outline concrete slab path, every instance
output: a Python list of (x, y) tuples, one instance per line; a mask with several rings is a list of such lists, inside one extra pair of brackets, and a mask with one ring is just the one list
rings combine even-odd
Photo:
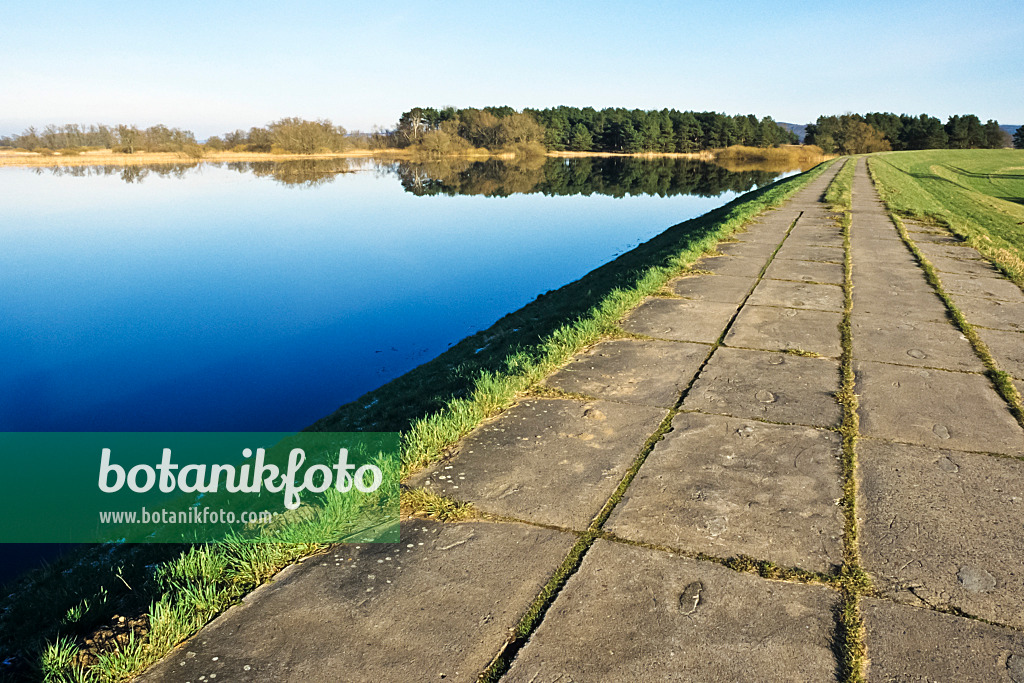
[[(694, 267), (705, 274), (682, 277), (629, 314), (620, 325), (628, 337), (604, 341), (579, 354), (546, 381), (543, 394), (526, 398), (464, 439), (449, 457), (406, 482), (474, 505), (484, 518), (450, 525), (417, 519), (404, 520), (400, 545), (337, 548), (291, 569), (223, 615), (145, 674), (144, 681), (472, 681), (498, 661), (491, 674), (503, 681), (830, 681), (849, 676), (842, 660), (852, 637), (841, 617), (844, 606), (859, 609), (867, 651), (864, 666), (868, 680), (1024, 681), (1024, 432), (879, 200), (862, 160), (856, 160), (849, 246), (822, 196), (842, 162)], [(1024, 387), (1024, 294), (953, 237), (932, 227), (910, 224), (907, 236), (935, 264), (946, 291), (988, 345), (996, 362)], [(844, 511), (842, 358), (852, 365), (860, 408), (856, 511), (859, 551)], [(863, 567), (873, 584), (855, 595), (841, 589), (840, 572)], [(544, 607), (524, 637), (512, 633), (533, 603)], [(849, 324), (852, 347), (844, 349), (843, 324)]]

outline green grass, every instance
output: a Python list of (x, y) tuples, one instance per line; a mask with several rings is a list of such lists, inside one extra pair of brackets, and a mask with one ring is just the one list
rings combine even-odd
[(844, 560), (839, 579), (842, 600), (837, 611), (837, 641), (841, 680), (845, 683), (859, 683), (863, 681), (866, 661), (863, 620), (859, 611), (859, 597), (871, 584), (860, 564), (856, 510), (857, 489), (856, 476), (856, 446), (859, 433), (858, 403), (852, 360), (852, 339), (851, 316), (853, 307), (850, 232), (852, 221), (852, 182), (858, 158), (848, 160), (826, 191), (825, 199), (837, 213), (844, 241), (844, 310), (840, 328), (842, 352), (840, 358), (840, 389), (836, 398), (844, 410), (840, 430), (842, 445), (843, 493), (841, 502), (845, 521), (843, 538)]
[[(807, 173), (761, 188), (701, 217), (673, 227), (611, 263), (509, 315), (485, 331), (468, 338), (442, 356), (346, 406), (310, 428), (320, 430), (402, 431), (402, 476), (441, 458), (450, 447), (484, 420), (501, 412), (581, 349), (603, 338), (621, 336), (618, 320), (700, 257), (763, 211), (778, 206), (831, 165), (826, 163)], [(128, 680), (282, 568), (325, 547), (309, 543), (223, 544), (193, 547), (141, 546), (96, 546), (84, 548), (20, 583), (0, 604), (0, 660), (11, 657), (22, 664), (0, 674), (12, 680)], [(86, 668), (81, 667), (81, 638), (107, 623), (114, 614), (130, 614), (146, 626), (113, 650), (89, 654)], [(413, 490), (402, 493), (405, 510), (455, 520), (474, 515), (472, 508)], [(566, 575), (553, 580), (548, 589), (555, 594), (575, 563), (566, 557)], [(581, 539), (577, 552), (584, 553), (598, 533), (594, 529)], [(539, 595), (536, 618), (540, 617), (548, 602)], [(535, 622), (527, 618), (519, 627), (530, 630)]]
[(949, 229), (979, 251), (1019, 285), (1024, 287), (1024, 150), (929, 150), (880, 154), (871, 157), (871, 170), (882, 199), (896, 214), (938, 224)]

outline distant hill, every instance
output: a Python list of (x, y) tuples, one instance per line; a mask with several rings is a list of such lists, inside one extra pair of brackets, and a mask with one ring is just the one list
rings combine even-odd
[(1018, 128), (1022, 127), (1018, 124), (1019, 125), (1000, 125), (1000, 129), (1008, 133), (1012, 137)]
[(779, 126), (794, 133), (798, 136), (800, 142), (802, 143), (806, 132), (806, 124), (798, 124), (782, 122), (777, 122)]

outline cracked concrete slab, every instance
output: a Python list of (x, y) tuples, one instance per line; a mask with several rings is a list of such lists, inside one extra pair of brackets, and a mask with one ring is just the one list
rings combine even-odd
[(1021, 683), (1024, 679), (1024, 634), (1018, 631), (935, 611), (904, 606), (865, 597), (860, 604), (866, 627), (866, 642), (869, 661), (867, 676), (868, 681), (954, 681), (958, 683)]
[(493, 420), (482, 425), (462, 440), (453, 456), (410, 478), (410, 486), (422, 486), (443, 495), (472, 503), (484, 511), (513, 518), (574, 529), (585, 529), (611, 495), (647, 440), (666, 416), (666, 409), (609, 402), (559, 399), (522, 400)]
[(911, 252), (904, 247), (893, 246), (885, 249), (877, 249), (861, 244), (858, 240), (854, 240), (851, 247), (851, 257), (855, 268), (860, 264), (876, 264), (881, 263), (888, 264), (892, 267), (917, 267), (917, 261)]
[(766, 259), (761, 258), (738, 257), (721, 255), (704, 257), (693, 264), (692, 269), (697, 270), (705, 270), (717, 275), (744, 276), (756, 277), (762, 270)]
[(925, 232), (918, 232), (912, 235), (912, 240), (916, 243), (926, 243), (942, 245), (957, 246), (969, 246), (962, 240), (948, 233), (944, 233), (936, 231), (927, 231)]
[(986, 369), (968, 340), (953, 325), (946, 323), (919, 322), (886, 318), (880, 316), (853, 314), (851, 321), (853, 355), (855, 359), (982, 373)]
[(754, 286), (756, 279), (752, 277), (747, 277), (716, 275), (692, 275), (672, 280), (668, 286), (675, 294), (689, 299), (728, 303), (740, 305)]
[(733, 572), (718, 565), (676, 557), (664, 552), (598, 540), (554, 603), (544, 621), (520, 653), (504, 679), (513, 683), (564, 681), (612, 682), (631, 681), (835, 681), (836, 663), (831, 647), (838, 594), (825, 587), (766, 581), (756, 576)]
[(951, 295), (956, 306), (972, 325), (997, 329), (1016, 331), (1024, 331), (1024, 303), (1005, 302), (991, 299), (958, 295)]
[(858, 314), (868, 314), (881, 317), (919, 322), (950, 322), (946, 306), (934, 291), (924, 283), (910, 286), (890, 286), (886, 284), (875, 284), (861, 279), (855, 270), (853, 281), (853, 311)]
[(837, 263), (842, 263), (844, 259), (844, 250), (832, 247), (802, 245), (797, 243), (789, 244), (787, 240), (776, 255), (776, 259), (819, 261)]
[(982, 297), (1009, 302), (1024, 303), (1024, 294), (1018, 286), (1011, 281), (1000, 277), (980, 277), (957, 274), (945, 274), (940, 276), (944, 289), (949, 293), (963, 296)]
[(844, 295), (841, 287), (834, 285), (808, 283), (766, 279), (759, 283), (747, 302), (753, 305), (770, 306), (831, 311), (842, 311), (844, 307)]
[(709, 343), (716, 342), (739, 307), (735, 304), (716, 302), (665, 298), (650, 298), (626, 317), (621, 326), (628, 332), (664, 339)]
[(883, 595), (907, 604), (956, 609), (993, 621), (1024, 629), (1024, 500), (1024, 462), (1017, 459), (861, 439), (858, 445), (858, 517), (860, 521), (860, 546), (864, 566), (873, 577), (875, 588)]
[(762, 260), (762, 264), (770, 257), (777, 247), (777, 243), (773, 244), (768, 242), (737, 242), (723, 242), (718, 244), (717, 249), (720, 253), (740, 257), (758, 258)]
[(843, 266), (837, 263), (774, 259), (765, 272), (764, 277), (772, 279), (824, 283), (840, 285), (844, 282)]
[(985, 376), (855, 360), (856, 391), (859, 396), (860, 432), (863, 436), (931, 446), (1017, 455), (1024, 455), (1024, 432), (1010, 413), (1008, 408)]
[(791, 424), (830, 427), (838, 425), (841, 419), (841, 412), (834, 395), (839, 387), (839, 367), (836, 361), (820, 358), (809, 358), (786, 354), (720, 347), (702, 371), (684, 401), (683, 409)]
[(852, 280), (855, 287), (861, 288), (863, 292), (872, 292), (876, 289), (882, 295), (899, 295), (905, 293), (933, 292), (933, 288), (928, 282), (923, 270), (914, 265), (902, 267), (894, 264), (873, 262), (861, 263), (854, 262), (852, 270)]
[(978, 251), (966, 245), (959, 246), (936, 244), (914, 241), (920, 251), (930, 260), (934, 257), (959, 259), (976, 260), (983, 261), (984, 259)]
[(403, 521), (400, 544), (341, 545), (282, 572), (274, 581), (259, 588), (137, 679), (141, 681), (254, 681), (337, 682), (436, 680), (474, 682), (503, 644), (508, 635), (575, 541), (574, 535), (525, 525), (480, 523), (444, 524), (423, 520)]
[(836, 358), (842, 353), (838, 326), (842, 320), (842, 313), (836, 312), (762, 306), (746, 304), (740, 311), (724, 341), (727, 346), (753, 348), (771, 351), (786, 350), (798, 350)]
[[(855, 255), (868, 256), (877, 260), (901, 260), (908, 256), (913, 256), (902, 241), (889, 238), (885, 233), (881, 233), (886, 236), (876, 237), (859, 231), (855, 234), (851, 233), (851, 249)], [(899, 237), (898, 233), (893, 232), (895, 237)]]
[(895, 241), (902, 244), (902, 240), (899, 234), (891, 223), (883, 225), (865, 225), (858, 221), (856, 224), (851, 227), (851, 240), (882, 240)]
[(672, 431), (656, 445), (604, 528), (618, 537), (722, 557), (745, 555), (811, 571), (830, 572), (841, 563), (844, 517), (836, 503), (842, 496), (840, 481), (841, 440), (837, 432), (806, 427), (773, 425), (755, 421), (683, 412), (673, 419)]
[(789, 222), (773, 221), (769, 224), (759, 223), (752, 223), (747, 230), (733, 233), (730, 237), (741, 242), (753, 242), (770, 244), (774, 249), (784, 238), (793, 218), (790, 218)]
[(934, 257), (929, 259), (932, 264), (940, 273), (940, 280), (942, 277), (942, 273), (951, 273), (975, 276), (978, 277), (1000, 277), (999, 271), (989, 263), (984, 261), (944, 258), (940, 257)]
[(708, 345), (670, 341), (620, 339), (602, 342), (579, 354), (567, 365), (545, 380), (547, 386), (570, 392), (583, 394), (601, 399), (654, 406), (672, 407), (710, 352)]
[(787, 240), (785, 244), (813, 247), (818, 246), (836, 248), (842, 249), (844, 244), (842, 236), (838, 231), (830, 230), (820, 230), (808, 229), (810, 230), (794, 231)]
[(977, 333), (988, 348), (1000, 369), (1019, 379), (1024, 379), (1024, 332), (976, 328)]

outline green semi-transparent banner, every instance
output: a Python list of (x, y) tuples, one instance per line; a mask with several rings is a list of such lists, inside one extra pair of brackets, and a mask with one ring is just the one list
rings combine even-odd
[(349, 542), (397, 542), (399, 509), (399, 437), (397, 433), (166, 433), (144, 432), (104, 433), (11, 433), (0, 433), (0, 543), (201, 543), (226, 541), (318, 543)]

